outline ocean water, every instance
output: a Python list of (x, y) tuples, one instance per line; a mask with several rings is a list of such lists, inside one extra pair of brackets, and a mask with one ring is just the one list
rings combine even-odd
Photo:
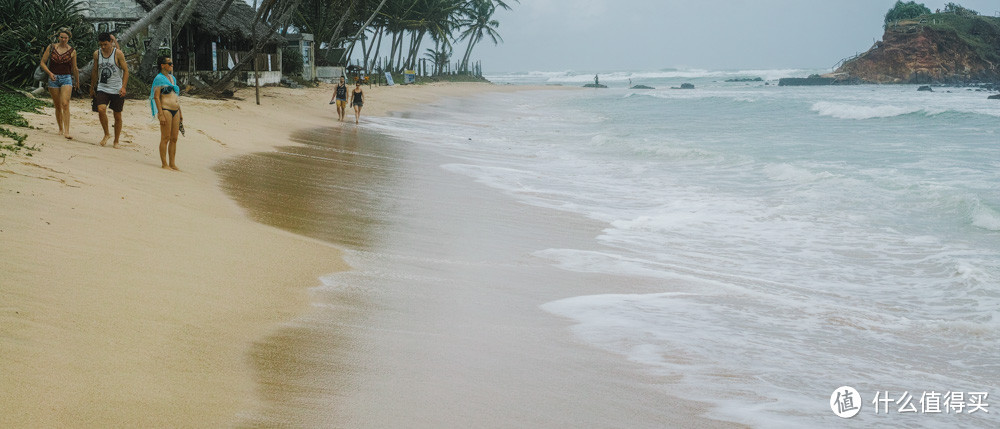
[[(529, 257), (568, 274), (595, 274), (610, 280), (604, 294), (563, 285), (557, 299), (536, 304), (565, 336), (629, 365), (628, 370), (672, 380), (663, 391), (709, 404), (709, 417), (761, 427), (1000, 427), (1000, 103), (968, 88), (937, 88), (921, 93), (911, 86), (778, 87), (775, 78), (810, 74), (809, 70), (689, 71), (602, 73), (607, 89), (522, 91), (443, 100), (406, 114), (367, 119), (364, 128), (392, 135), (420, 149), (441, 155), (441, 171), (502, 193), (510, 201), (600, 224), (599, 232), (580, 227), (578, 247), (537, 239)], [(593, 75), (561, 72), (487, 76), (496, 83), (577, 86), (593, 82)], [(849, 421), (837, 417), (830, 408), (831, 393), (845, 384), (860, 391), (862, 411)], [(961, 392), (969, 405), (981, 391), (988, 411), (952, 408), (942, 401), (941, 413), (934, 413), (933, 395)], [(760, 76), (766, 82), (724, 82), (728, 79)], [(652, 90), (629, 90), (628, 82), (656, 87)], [(894, 400), (876, 407), (876, 395)], [(669, 89), (692, 82), (694, 90)]]

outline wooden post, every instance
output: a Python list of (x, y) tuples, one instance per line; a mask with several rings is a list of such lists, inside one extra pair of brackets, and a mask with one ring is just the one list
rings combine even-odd
[[(254, 64), (255, 88), (256, 104), (260, 106), (260, 94), (259, 71), (259, 67), (258, 62), (259, 58), (258, 54), (255, 49), (250, 52), (254, 57), (252, 60)], [(256, 23), (252, 23), (252, 27), (253, 30), (252, 39), (255, 46), (257, 45), (256, 34)], [(254, 0), (254, 4), (253, 7), (256, 12), (257, 9), (257, 0)]]

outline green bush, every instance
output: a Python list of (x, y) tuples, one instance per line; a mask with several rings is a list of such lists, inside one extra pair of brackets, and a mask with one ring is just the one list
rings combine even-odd
[(292, 75), (299, 75), (303, 72), (304, 64), (302, 53), (296, 47), (287, 47), (283, 49), (282, 58), (282, 66), (283, 74), (291, 76)]
[[(0, 124), (10, 125), (27, 128), (31, 126), (19, 113), (25, 111), (29, 112), (40, 113), (39, 109), (44, 106), (51, 106), (50, 103), (25, 96), (19, 93), (14, 92), (0, 91)], [(24, 142), (28, 135), (17, 133), (6, 128), (0, 126), (0, 136), (8, 138), (14, 141), (14, 144), (4, 144), (2, 139), (0, 139), (0, 158), (6, 158), (7, 152), (18, 153), (21, 149), (34, 150), (38, 150), (33, 147), (26, 147)], [(29, 151), (28, 156), (32, 155)]]
[(963, 16), (967, 17), (972, 16), (978, 16), (979, 14), (977, 11), (969, 9), (957, 4), (949, 2), (945, 5), (944, 12), (947, 13), (953, 13), (959, 16)]
[(90, 25), (85, 22), (82, 13), (85, 7), (76, 0), (0, 0), (0, 81), (21, 87), (33, 85), (32, 75), (45, 48), (56, 41), (55, 35), (59, 28), (66, 27), (70, 28), (74, 35), (69, 43), (77, 49), (78, 65), (86, 65), (92, 57), (88, 55), (96, 48), (96, 38)]
[(922, 15), (926, 15), (931, 13), (930, 9), (923, 4), (919, 4), (913, 1), (910, 1), (905, 3), (900, 0), (897, 0), (893, 8), (888, 11), (885, 16), (885, 25), (898, 20), (912, 19)]

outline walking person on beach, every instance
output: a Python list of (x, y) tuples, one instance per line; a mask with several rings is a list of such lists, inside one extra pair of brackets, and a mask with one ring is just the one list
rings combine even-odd
[(183, 131), (183, 119), (179, 103), (179, 87), (176, 82), (176, 78), (172, 76), (173, 62), (169, 56), (161, 56), (158, 62), (161, 71), (154, 79), (151, 90), (150, 99), (152, 113), (160, 122), (161, 137), (159, 148), (160, 156), (163, 169), (179, 170), (175, 162), (178, 133)]
[(52, 98), (55, 109), (55, 114), (60, 134), (67, 139), (72, 139), (69, 128), (70, 124), (69, 102), (74, 88), (79, 89), (79, 74), (76, 51), (69, 43), (72, 34), (69, 28), (61, 28), (56, 35), (58, 42), (47, 47), (42, 56), (40, 63), (40, 68), (49, 75), (48, 90)]
[(100, 48), (94, 52), (94, 66), (92, 70), (90, 95), (94, 98), (98, 110), (100, 122), (105, 135), (99, 144), (104, 147), (111, 136), (109, 132), (107, 112), (108, 107), (112, 110), (115, 121), (114, 126), (114, 140), (113, 147), (118, 148), (122, 125), (122, 113), (129, 74), (127, 63), (124, 55), (118, 47), (110, 33), (102, 32), (98, 37)]
[(363, 106), (363, 91), (361, 88), (362, 81), (359, 78), (356, 82), (356, 86), (352, 93), (352, 105), (354, 109), (356, 118), (356, 124), (359, 123), (360, 113)]
[(347, 97), (347, 87), (344, 76), (339, 79), (339, 84), (335, 88), (334, 97), (331, 101), (331, 104), (336, 103), (337, 112), (338, 112), (339, 121), (343, 121), (346, 113)]

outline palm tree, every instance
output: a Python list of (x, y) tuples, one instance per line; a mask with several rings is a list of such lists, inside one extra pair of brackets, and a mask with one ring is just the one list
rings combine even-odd
[(510, 11), (510, 6), (502, 0), (469, 0), (466, 4), (464, 11), (464, 17), (459, 21), (459, 25), (466, 28), (460, 35), (458, 40), (469, 40), (460, 68), (464, 72), (468, 72), (468, 63), (474, 46), (485, 37), (489, 37), (495, 45), (503, 41), (498, 32), (499, 22), (492, 17), (498, 7)]
[(357, 0), (304, 0), (294, 13), (292, 23), (300, 32), (313, 34), (317, 43), (325, 43), (326, 48), (333, 48), (337, 42), (343, 29), (344, 25), (353, 13)]
[(434, 49), (426, 48), (426, 57), (431, 60), (433, 65), (432, 72), (433, 75), (439, 75), (445, 73), (445, 68), (450, 61), (452, 49), (449, 43), (444, 45), (441, 45)]
[(416, 17), (412, 25), (413, 36), (406, 64), (415, 65), (421, 44), (425, 36), (429, 34), (435, 43), (435, 50), (441, 50), (443, 45), (448, 45), (450, 51), (450, 36), (453, 30), (457, 25), (457, 19), (459, 15), (463, 11), (462, 6), (466, 0), (422, 0), (416, 12)]

